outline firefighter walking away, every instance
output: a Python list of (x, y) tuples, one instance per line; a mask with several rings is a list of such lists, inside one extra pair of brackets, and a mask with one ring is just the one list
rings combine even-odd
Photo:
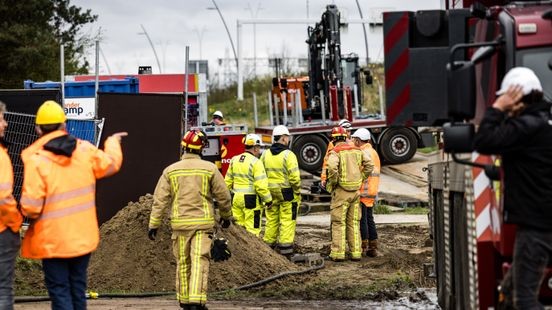
[(220, 213), (220, 222), (223, 228), (229, 228), (231, 221), (231, 210), (230, 195), (223, 178), (215, 164), (201, 159), (200, 154), (207, 140), (206, 134), (199, 130), (190, 130), (183, 136), (182, 145), (185, 151), (180, 161), (172, 164), (165, 168), (158, 182), (154, 192), (152, 211), (150, 217), (148, 235), (151, 240), (155, 240), (165, 209), (170, 208), (170, 223), (172, 230), (173, 251), (177, 264), (176, 287), (178, 300), (182, 309), (190, 310), (195, 309), (206, 309), (209, 267), (209, 261), (213, 234), (216, 223), (213, 199), (218, 202)]

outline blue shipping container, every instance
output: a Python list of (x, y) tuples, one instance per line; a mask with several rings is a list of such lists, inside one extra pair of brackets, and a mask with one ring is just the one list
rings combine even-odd
[[(128, 77), (120, 80), (107, 80), (99, 81), (99, 92), (128, 93), (139, 93), (139, 82), (138, 78), (132, 77)], [(70, 82), (65, 82), (64, 89), (66, 98), (78, 98), (95, 97), (95, 81), (72, 81)], [(24, 89), (43, 89), (60, 88), (60, 82), (35, 82), (31, 80), (26, 80), (24, 83)]]

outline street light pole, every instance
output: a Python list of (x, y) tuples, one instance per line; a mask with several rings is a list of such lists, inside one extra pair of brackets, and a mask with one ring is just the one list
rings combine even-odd
[[(369, 53), (367, 36), (366, 27), (364, 23), (362, 23), (363, 30), (364, 34), (365, 43), (366, 55), (366, 66), (370, 65), (369, 64)], [(356, 2), (360, 16), (361, 19), (364, 19), (363, 16), (361, 8), (358, 0), (356, 0)]]
[[(226, 30), (232, 48), (236, 63), (236, 66), (238, 66), (238, 59), (235, 47), (230, 33), (226, 23), (222, 14), (215, 0), (212, 0), (212, 2), (220, 17)], [(209, 8), (207, 9), (211, 9), (213, 8)]]
[(159, 73), (162, 73), (162, 71), (158, 56), (157, 55), (155, 48), (145, 28), (141, 23), (140, 25), (143, 31), (142, 33), (138, 33), (140, 34), (144, 34), (146, 37), (153, 51), (157, 64), (159, 69)]

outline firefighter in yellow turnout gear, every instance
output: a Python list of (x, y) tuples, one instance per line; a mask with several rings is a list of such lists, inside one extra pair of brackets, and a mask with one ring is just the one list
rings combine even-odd
[(148, 235), (151, 240), (155, 240), (158, 228), (162, 222), (162, 217), (166, 208), (170, 207), (170, 221), (172, 230), (173, 252), (177, 262), (176, 282), (177, 298), (182, 309), (206, 309), (207, 292), (209, 269), (209, 261), (212, 242), (211, 238), (215, 227), (215, 211), (213, 205), (213, 198), (217, 200), (220, 212), (222, 227), (227, 228), (231, 222), (231, 212), (230, 195), (223, 178), (218, 169), (213, 163), (201, 159), (200, 155), (207, 139), (204, 132), (197, 130), (190, 130), (184, 136), (182, 144), (186, 151), (181, 160), (165, 168), (155, 188), (153, 205), (150, 217)]
[(364, 180), (368, 177), (373, 169), (373, 163), (369, 155), (353, 145), (346, 143), (347, 133), (345, 129), (341, 127), (336, 127), (332, 129), (332, 136), (335, 143), (335, 147), (330, 153), (328, 158), (327, 177), (326, 189), (330, 192), (332, 197), (330, 209), (331, 209), (331, 224), (332, 238), (330, 258), (335, 261), (342, 261), (346, 259), (347, 244), (352, 260), (360, 260), (362, 256), (361, 244), (360, 227), (361, 210), (359, 204), (359, 189)]
[(245, 152), (239, 155), (234, 156), (231, 160), (225, 178), (225, 182), (229, 190), (234, 193), (232, 203), (232, 212), (236, 223), (246, 228), (247, 231), (259, 237), (261, 230), (262, 212), (265, 205), (271, 205), (272, 201), (272, 197), (268, 188), (268, 180), (266, 175), (264, 166), (258, 157), (261, 153), (261, 138), (255, 134), (249, 134), (244, 138)]
[(299, 206), (301, 201), (300, 190), (301, 186), (300, 173), (297, 158), (295, 154), (287, 148), (289, 144), (290, 135), (288, 129), (282, 125), (274, 127), (273, 134), (273, 144), (270, 149), (263, 153), (261, 157), (267, 173), (269, 186), (273, 201), (272, 207), (266, 209), (266, 228), (264, 236), (264, 242), (274, 248), (278, 247), (280, 254), (290, 257), (293, 253), (293, 248), (297, 215)]

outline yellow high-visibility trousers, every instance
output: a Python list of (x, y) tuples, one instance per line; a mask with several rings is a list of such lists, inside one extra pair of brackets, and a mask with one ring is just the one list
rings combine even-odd
[(360, 259), (362, 255), (361, 245), (360, 226), (361, 209), (359, 203), (359, 195), (357, 191), (346, 191), (338, 186), (332, 193), (331, 208), (331, 224), (332, 238), (330, 258), (341, 260), (346, 258), (347, 245), (352, 259)]
[(208, 279), (210, 259), (210, 252), (212, 240), (209, 237), (213, 232), (201, 230), (193, 231), (175, 231), (172, 236), (173, 246), (173, 253), (176, 259), (177, 264), (176, 273), (176, 284), (177, 298), (179, 302), (185, 304), (190, 303), (205, 304), (207, 300)]
[(275, 198), (276, 195), (273, 195), (273, 203), (271, 208), (265, 210), (266, 222), (266, 227), (263, 241), (271, 246), (278, 246), (282, 255), (289, 255), (293, 253), (293, 248), (298, 210), (298, 202), (294, 201), (285, 201)]
[(232, 213), (236, 224), (242, 226), (249, 232), (259, 237), (262, 229), (262, 217), (263, 205), (259, 201), (256, 195), (255, 198), (255, 208), (249, 208), (245, 201), (245, 195), (242, 193), (235, 193), (232, 202)]

